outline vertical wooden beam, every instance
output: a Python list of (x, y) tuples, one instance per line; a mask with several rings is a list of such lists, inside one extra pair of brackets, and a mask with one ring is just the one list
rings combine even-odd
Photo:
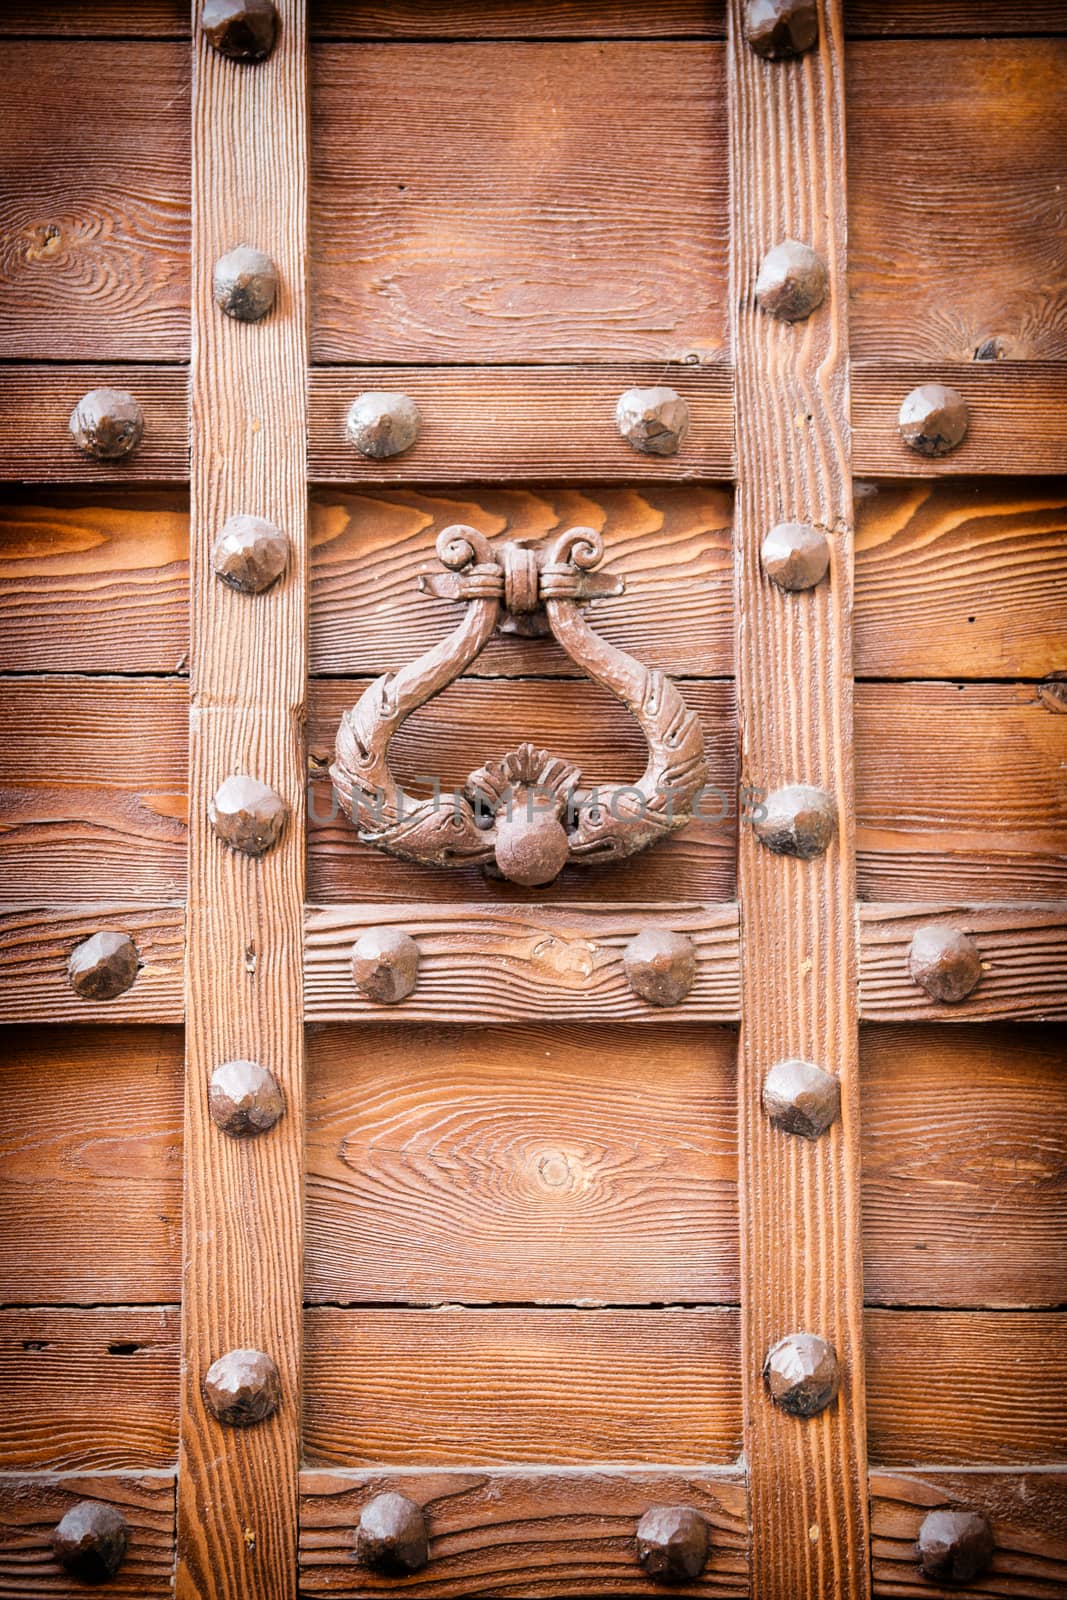
[[(187, 935), (183, 1362), (176, 1591), (179, 1600), (291, 1600), (295, 1596), (301, 1323), (303, 1085), (302, 971), (305, 829), (306, 244), (307, 184), (306, 30), (303, 0), (279, 0), (281, 38), (269, 60), (250, 66), (217, 55), (201, 36), (194, 6), (193, 173), (193, 330), (191, 384), (191, 644), (190, 851)], [(224, 519), (239, 512), (266, 517), (285, 532), (293, 545), (288, 570), (274, 588), (254, 598), (223, 586), (210, 570), (211, 545)], [(225, 1428), (207, 1411), (200, 1385), (210, 1363), (231, 1348), (267, 1351), (281, 1371), (282, 1403), (276, 1416), (251, 1428)], [(214, 1066), (239, 1056), (268, 1066), (285, 1088), (287, 1112), (270, 1132), (245, 1140), (228, 1139), (209, 1118), (207, 1084)], [(208, 803), (218, 786), (235, 772), (261, 779), (285, 798), (290, 814), (281, 842), (258, 860), (227, 848), (208, 825)], [(231, 321), (211, 301), (214, 261), (241, 243), (271, 255), (281, 280), (277, 305), (259, 324)]]
[[(851, 676), (852, 516), (847, 348), (845, 147), (841, 0), (820, 0), (820, 44), (795, 61), (765, 61), (749, 50), (742, 33), (742, 0), (731, 0), (729, 97), (731, 185), (731, 292), (736, 390), (736, 654), (744, 784), (767, 791), (798, 782), (825, 788), (836, 798), (839, 836), (826, 854), (808, 862), (770, 853), (745, 826), (739, 846), (739, 894), (742, 924), (742, 1023), (739, 1067), (745, 1440), (753, 1531), (752, 1592), (763, 1600), (855, 1600), (869, 1593), (860, 1240)], [(773, 1407), (761, 1381), (765, 1353), (778, 1339), (797, 1330), (821, 1335), (835, 1346), (843, 1373), (838, 1402), (817, 1417), (801, 1421)], [(773, 1129), (761, 1109), (762, 1078), (775, 1060), (805, 1058), (841, 1075), (841, 1118), (815, 1143)], [(830, 278), (826, 301), (806, 322), (780, 322), (757, 308), (753, 289), (763, 254), (787, 238), (810, 244), (825, 260)], [(784, 594), (761, 574), (759, 548), (766, 530), (783, 519), (811, 522), (830, 532), (831, 576), (811, 592)]]

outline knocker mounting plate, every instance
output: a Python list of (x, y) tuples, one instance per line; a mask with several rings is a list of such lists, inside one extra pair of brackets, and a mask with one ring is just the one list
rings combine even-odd
[[(362, 840), (403, 859), (440, 867), (483, 866), (524, 887), (550, 883), (566, 864), (586, 865), (617, 861), (642, 850), (686, 824), (707, 774), (702, 729), (672, 681), (601, 638), (587, 622), (581, 606), (596, 597), (623, 593), (623, 579), (595, 571), (604, 554), (601, 535), (591, 528), (573, 527), (536, 548), (510, 541), (494, 550), (482, 533), (458, 524), (441, 532), (436, 552), (445, 571), (420, 578), (422, 592), (466, 603), (464, 618), (450, 635), (397, 673), (379, 677), (341, 720), (331, 774), (338, 803), (358, 828)], [(536, 632), (540, 618), (570, 658), (595, 682), (613, 694), (634, 716), (648, 744), (648, 763), (637, 783), (583, 786), (578, 768), (563, 758), (525, 742), (472, 772), (455, 794), (420, 797), (405, 794), (388, 765), (388, 744), (407, 718), (455, 681), (478, 656), (498, 627), (515, 632)]]

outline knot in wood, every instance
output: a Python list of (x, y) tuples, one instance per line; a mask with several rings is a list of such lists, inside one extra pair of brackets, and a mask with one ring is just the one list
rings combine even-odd
[(273, 523), (254, 515), (238, 514), (227, 518), (212, 549), (212, 568), (221, 581), (234, 589), (247, 594), (261, 594), (273, 585), (284, 571), (289, 558), (289, 540)]
[(274, 0), (204, 0), (201, 12), (201, 30), (210, 45), (219, 53), (232, 60), (251, 63), (265, 60), (274, 50), (279, 30), (279, 18)]
[(763, 1371), (764, 1381), (772, 1401), (783, 1411), (800, 1418), (812, 1417), (827, 1408), (837, 1396), (840, 1378), (836, 1353), (829, 1343), (817, 1335), (801, 1332), (788, 1335), (773, 1346), (766, 1358)]
[(899, 432), (905, 444), (917, 453), (930, 457), (941, 457), (956, 449), (966, 436), (969, 424), (969, 411), (965, 399), (955, 388), (937, 383), (922, 384), (910, 391), (902, 403), (898, 416)]
[(824, 853), (836, 835), (837, 811), (832, 797), (825, 791), (809, 785), (792, 785), (770, 793), (753, 816), (752, 827), (761, 844), (774, 853), (808, 860)]
[(768, 578), (784, 591), (798, 592), (814, 588), (824, 577), (829, 567), (830, 548), (826, 533), (809, 524), (798, 522), (782, 522), (771, 528), (762, 542), (760, 552), (761, 565)]
[(697, 974), (697, 954), (693, 941), (685, 934), (671, 929), (644, 929), (627, 944), (623, 957), (624, 969), (631, 989), (638, 997), (655, 1006), (666, 1007), (679, 1004), (690, 992)]
[(81, 998), (96, 1001), (112, 1000), (129, 990), (136, 978), (141, 965), (139, 953), (133, 939), (125, 932), (107, 930), (96, 933), (75, 947), (69, 959), (67, 971), (70, 985)]
[(539, 608), (539, 565), (536, 551), (513, 542), (503, 545), (504, 589), (504, 602), (508, 611), (514, 615), (531, 614)]
[(981, 959), (977, 945), (967, 933), (947, 923), (931, 922), (915, 929), (909, 950), (909, 970), (913, 980), (935, 1000), (951, 1004), (960, 1002), (974, 990), (982, 975)]
[(53, 1531), (51, 1542), (54, 1558), (65, 1571), (85, 1583), (98, 1584), (107, 1582), (116, 1576), (126, 1555), (128, 1540), (128, 1524), (120, 1512), (108, 1503), (81, 1500), (69, 1509)]
[(821, 1136), (837, 1118), (840, 1108), (840, 1083), (837, 1077), (815, 1064), (797, 1059), (787, 1059), (774, 1064), (765, 1077), (762, 1094), (763, 1108), (771, 1123), (783, 1132), (813, 1140)]
[(939, 1509), (930, 1512), (920, 1527), (916, 1550), (920, 1568), (924, 1576), (933, 1581), (950, 1584), (966, 1584), (982, 1577), (990, 1567), (994, 1555), (995, 1543), (991, 1526), (986, 1516), (972, 1510)]
[(213, 1123), (231, 1138), (249, 1138), (268, 1131), (283, 1116), (285, 1105), (283, 1093), (274, 1075), (258, 1063), (242, 1059), (236, 1059), (220, 1064), (212, 1074), (209, 1086), (209, 1108)]
[(140, 406), (129, 392), (107, 387), (100, 387), (87, 392), (74, 407), (69, 420), (70, 433), (74, 446), (81, 454), (95, 459), (109, 461), (122, 459), (134, 451), (143, 439), (144, 421)]
[(216, 305), (228, 316), (241, 322), (258, 322), (274, 307), (278, 289), (278, 274), (273, 260), (262, 251), (249, 245), (240, 245), (217, 260), (213, 270), (213, 295)]
[(288, 814), (288, 807), (272, 788), (256, 779), (242, 775), (235, 775), (221, 784), (208, 806), (210, 824), (219, 838), (233, 849), (251, 856), (260, 856), (276, 844), (284, 828)]
[(208, 1407), (219, 1422), (232, 1427), (249, 1427), (267, 1419), (278, 1410), (281, 1398), (280, 1377), (275, 1362), (264, 1352), (253, 1349), (235, 1349), (218, 1358), (209, 1368), (203, 1380), (203, 1392)]
[(366, 1566), (385, 1575), (402, 1576), (418, 1571), (428, 1563), (428, 1546), (426, 1520), (422, 1508), (405, 1496), (394, 1492), (386, 1492), (371, 1499), (362, 1509), (356, 1532), (355, 1546), (357, 1560)]
[(767, 252), (762, 261), (756, 281), (755, 296), (760, 309), (779, 320), (793, 322), (806, 319), (824, 300), (827, 287), (826, 267), (821, 257), (807, 245), (797, 240), (787, 239)]
[(673, 388), (665, 387), (629, 389), (619, 397), (616, 408), (616, 424), (621, 435), (636, 450), (642, 453), (669, 456), (677, 453), (688, 432), (690, 421), (689, 405)]
[(746, 41), (755, 53), (766, 59), (779, 60), (797, 56), (812, 48), (818, 39), (818, 15), (815, 0), (745, 0), (743, 27)]
[(374, 459), (384, 459), (403, 453), (415, 443), (421, 424), (421, 416), (414, 402), (404, 393), (368, 391), (357, 397), (350, 406), (346, 418), (345, 428), (348, 439), (364, 456)]
[(359, 991), (378, 1004), (397, 1004), (413, 992), (417, 982), (420, 954), (416, 942), (402, 929), (385, 926), (367, 928), (355, 942), (352, 949), (351, 966), (353, 980)]
[(669, 1584), (692, 1581), (698, 1578), (706, 1566), (709, 1550), (709, 1534), (707, 1520), (693, 1508), (685, 1506), (654, 1506), (645, 1512), (638, 1523), (636, 1533), (638, 1561), (654, 1582)]

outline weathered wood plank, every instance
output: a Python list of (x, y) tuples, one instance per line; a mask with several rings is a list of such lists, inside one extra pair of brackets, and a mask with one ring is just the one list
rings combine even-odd
[(1049, 1380), (1067, 1358), (1067, 1313), (1036, 1311), (924, 1311), (869, 1309), (865, 1316), (868, 1382), (869, 1452), (878, 1466), (907, 1466), (924, 1463), (975, 1466), (1062, 1463), (1067, 1435), (1067, 1397), (1062, 1386)]
[(138, 38), (187, 36), (189, 32), (189, 6), (182, 0), (49, 0), (46, 8), (37, 0), (9, 0), (0, 19), (0, 35), (34, 35), (44, 37), (81, 37), (105, 36)]
[(491, 7), (479, 0), (346, 0), (316, 0), (311, 20), (312, 37), (351, 38), (455, 38), (620, 37), (631, 39), (676, 35), (725, 36), (724, 0), (665, 0), (652, 9), (642, 0), (599, 0), (594, 8), (585, 0), (495, 0)]
[(491, 1301), (609, 1302), (623, 1291), (627, 1302), (723, 1303), (738, 1295), (734, 1032), (695, 1026), (687, 1018), (653, 1036), (622, 1024), (484, 1027), (312, 1028), (309, 1039), (305, 1298), (313, 1303)]
[(953, 1472), (932, 1469), (901, 1474), (874, 1472), (870, 1477), (874, 1594), (877, 1600), (920, 1600), (950, 1591), (935, 1589), (918, 1571), (914, 1548), (921, 1523), (931, 1509), (973, 1509), (983, 1512), (992, 1523), (996, 1545), (992, 1568), (976, 1585), (953, 1586), (952, 1595), (991, 1596), (995, 1600), (1061, 1600), (1067, 1589), (1067, 1470)]
[(51, 1600), (85, 1600), (86, 1583), (66, 1573), (53, 1559), (50, 1540), (54, 1528), (71, 1507), (83, 1499), (103, 1502), (119, 1510), (130, 1530), (127, 1552), (118, 1574), (107, 1585), (107, 1595), (127, 1596), (134, 1600), (155, 1600), (170, 1595), (174, 1557), (174, 1520), (175, 1478), (169, 1471), (29, 1478), (0, 1474), (0, 1595), (12, 1600), (47, 1597)]
[[(542, 1020), (659, 1022), (683, 1020), (730, 1021), (740, 1014), (737, 906), (697, 908), (690, 905), (591, 907), (501, 905), (470, 912), (433, 904), (383, 908), (371, 905), (311, 908), (306, 927), (306, 1015), (311, 1021), (482, 1022)], [(698, 970), (692, 990), (680, 1008), (656, 1008), (632, 994), (621, 959), (627, 943), (646, 926), (687, 932), (698, 952)], [(395, 1008), (376, 1004), (357, 992), (351, 977), (351, 945), (365, 927), (397, 925), (414, 938), (420, 949), (419, 981), (413, 994)]]
[(724, 1471), (555, 1469), (550, 1471), (500, 1469), (474, 1472), (336, 1472), (305, 1470), (301, 1476), (301, 1581), (303, 1593), (352, 1597), (395, 1592), (396, 1580), (352, 1565), (352, 1532), (366, 1499), (391, 1490), (412, 1498), (424, 1509), (430, 1536), (429, 1565), (406, 1581), (407, 1592), (433, 1600), (561, 1600), (578, 1595), (649, 1597), (664, 1592), (646, 1577), (636, 1561), (634, 1529), (643, 1512), (655, 1504), (686, 1504), (700, 1511), (709, 1524), (711, 1547), (708, 1564), (698, 1579), (670, 1587), (679, 1596), (740, 1596), (748, 1594), (746, 1497), (743, 1480)]
[(1062, 1197), (1067, 1180), (1067, 1044), (1061, 1029), (988, 1025), (980, 1029), (946, 1029), (935, 1027), (868, 1027), (861, 1032), (863, 1135), (863, 1227), (866, 1299), (877, 1304), (958, 1307), (1056, 1306), (1067, 1303), (1067, 1218)]
[[(1067, 909), (1062, 902), (1051, 904), (981, 905), (940, 902), (909, 905), (862, 905), (858, 906), (860, 945), (860, 1009), (864, 1021), (971, 1022), (988, 1019), (1042, 1020), (1067, 1017)], [(973, 936), (982, 955), (983, 975), (976, 989), (962, 1001), (949, 1005), (934, 1000), (913, 982), (908, 967), (908, 949), (917, 926), (942, 918)]]
[[(0, 980), (4, 984), (4, 1022), (181, 1022), (183, 1010), (184, 911), (180, 905), (148, 905), (135, 900), (127, 903), (107, 902), (91, 905), (0, 907)], [(71, 990), (66, 969), (75, 946), (103, 929), (129, 933), (144, 963), (130, 990), (110, 1001), (89, 1001)]]
[(891, 0), (845, 0), (845, 23), (848, 36), (890, 36), (911, 37), (942, 34), (954, 36), (985, 35), (1053, 34), (1067, 32), (1067, 6), (1063, 0)]
[(638, 1310), (515, 1309), (345, 1310), (314, 1306), (305, 1312), (304, 1452), (307, 1465), (359, 1467), (387, 1461), (395, 1466), (624, 1463), (728, 1464), (738, 1456), (741, 1440), (737, 1313), (725, 1308)]
[(86, 1309), (43, 1308), (0, 1310), (0, 1388), (5, 1396), (0, 1416), (0, 1471), (142, 1472), (148, 1468), (172, 1468), (176, 1459), (179, 1346), (178, 1307)]
[[(189, 479), (187, 371), (179, 366), (102, 365), (18, 363), (0, 369), (0, 481), (92, 483), (181, 482)], [(93, 461), (74, 450), (69, 430), (70, 412), (85, 393), (100, 385), (129, 390), (138, 402), (144, 417), (144, 438), (138, 449), (120, 461)]]

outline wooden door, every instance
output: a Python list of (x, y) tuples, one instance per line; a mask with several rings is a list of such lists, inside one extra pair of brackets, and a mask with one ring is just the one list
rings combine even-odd
[[(1062, 6), (892, 0), (766, 5), (799, 53), (781, 57), (739, 0), (568, 3), (299, 0), (187, 8), (183, 0), (10, 0), (3, 14), (0, 607), (4, 1028), (0, 1154), (0, 1595), (81, 1595), (87, 1546), (108, 1594), (193, 1600), (697, 1595), (819, 1600), (957, 1593), (1047, 1600), (1067, 1593), (1066, 837), (1067, 625), (1067, 13)], [(657, 706), (673, 683), (704, 733), (701, 814), (635, 855), (567, 865), (548, 882), (379, 850), (352, 826), (329, 778), (341, 719), (368, 691), (382, 727), (407, 668), (494, 594), (513, 614), (453, 683), (404, 723), (390, 756), (410, 794), (463, 792), (479, 769), (531, 743), (590, 786), (638, 782), (647, 754), (638, 721), (542, 628), (554, 602), (530, 555), (572, 528), (593, 529), (614, 577), (581, 611), (601, 639), (639, 663)], [(457, 525), (490, 542), (478, 568), (443, 574), (437, 540)]]

